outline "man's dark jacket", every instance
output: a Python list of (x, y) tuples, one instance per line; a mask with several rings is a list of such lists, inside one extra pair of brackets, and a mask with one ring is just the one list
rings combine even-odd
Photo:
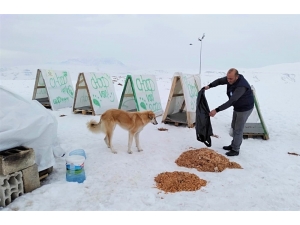
[(204, 143), (207, 147), (211, 147), (211, 137), (213, 134), (209, 113), (210, 113), (209, 107), (205, 96), (205, 90), (203, 87), (198, 93), (197, 99), (196, 118), (196, 124), (195, 126), (196, 130), (196, 134), (197, 140)]

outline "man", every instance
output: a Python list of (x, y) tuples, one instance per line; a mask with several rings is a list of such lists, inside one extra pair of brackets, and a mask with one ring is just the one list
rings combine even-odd
[(248, 118), (252, 112), (254, 107), (254, 96), (251, 87), (243, 75), (239, 74), (237, 69), (232, 68), (227, 72), (227, 76), (218, 79), (214, 81), (207, 86), (205, 86), (205, 90), (215, 87), (219, 85), (223, 85), (227, 84), (227, 93), (229, 100), (215, 109), (208, 114), (213, 117), (219, 112), (224, 110), (232, 106), (234, 110), (232, 120), (231, 127), (233, 131), (233, 140), (229, 146), (224, 146), (223, 149), (229, 151), (225, 154), (228, 156), (235, 156), (239, 155), (240, 147), (242, 143), (244, 126)]

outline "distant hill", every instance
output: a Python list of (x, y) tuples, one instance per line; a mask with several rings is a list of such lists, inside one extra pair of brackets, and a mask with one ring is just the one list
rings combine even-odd
[[(35, 79), (37, 71), (37, 69), (64, 70), (70, 71), (72, 79), (77, 79), (79, 72), (104, 72), (116, 76), (125, 76), (128, 74), (149, 74), (167, 76), (172, 76), (176, 72), (180, 72), (193, 74), (195, 73), (188, 70), (181, 70), (178, 68), (171, 69), (153, 68), (142, 68), (134, 66), (130, 66), (126, 65), (120, 61), (112, 58), (75, 58), (55, 63), (40, 64), (34, 65), (29, 65), (5, 67), (0, 67), (0, 80), (13, 80), (17, 79), (22, 80), (26, 80)], [(256, 75), (270, 73), (277, 73), (282, 75), (284, 81), (287, 77), (290, 79), (297, 79), (300, 74), (300, 61), (295, 63), (288, 63), (272, 65), (259, 68), (239, 69), (242, 74), (255, 73)], [(213, 77), (214, 75), (217, 77), (226, 76), (226, 70), (218, 70), (213, 69), (209, 70), (203, 70), (202, 76), (209, 76)]]
[(125, 64), (118, 60), (111, 58), (72, 58), (74, 59), (69, 59), (65, 61), (60, 62), (59, 64), (68, 65), (77, 65), (94, 66), (111, 66), (126, 67)]
[(271, 65), (258, 68), (245, 69), (245, 70), (249, 70), (253, 71), (258, 70), (261, 72), (277, 72), (282, 73), (280, 72), (287, 73), (300, 73), (300, 62), (297, 62), (293, 63), (286, 63)]

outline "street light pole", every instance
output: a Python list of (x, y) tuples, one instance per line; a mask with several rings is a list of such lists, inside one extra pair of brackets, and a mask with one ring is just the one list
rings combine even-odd
[(202, 40), (204, 39), (205, 35), (205, 33), (203, 33), (203, 35), (201, 39), (199, 37), (198, 40), (199, 41), (201, 42), (200, 49), (200, 62), (199, 75), (201, 75), (201, 59), (202, 45)]

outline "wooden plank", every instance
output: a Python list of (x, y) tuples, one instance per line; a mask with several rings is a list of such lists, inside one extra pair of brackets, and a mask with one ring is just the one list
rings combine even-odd
[(50, 175), (53, 171), (53, 166), (49, 168), (41, 171), (39, 173), (39, 179), (40, 181), (44, 179)]
[[(85, 83), (85, 80), (83, 79), (80, 81), (79, 81), (78, 85), (83, 84), (81, 83)], [(83, 74), (83, 73), (82, 72), (82, 74)]]
[(75, 93), (73, 104), (73, 108), (72, 106), (73, 110), (73, 113), (75, 109), (75, 105), (77, 100), (78, 88), (80, 87), (80, 83), (85, 80), (83, 78), (81, 82), (80, 79), (82, 75), (83, 77), (83, 73), (79, 73), (79, 75), (78, 75), (76, 84)]
[(185, 105), (185, 100), (184, 100), (180, 109), (179, 112), (183, 112)]
[(133, 97), (135, 95), (131, 94), (125, 94), (122, 96), (127, 97)]
[[(194, 121), (195, 122), (195, 120), (193, 121), (191, 121), (191, 112), (188, 112), (188, 110), (189, 106), (187, 104), (186, 108), (187, 106), (186, 111), (187, 109), (186, 117), (186, 121), (188, 122), (186, 122), (188, 127), (191, 127)], [(180, 79), (180, 81), (183, 93), (184, 93), (184, 85), (185, 87), (183, 79)], [(184, 95), (184, 105), (185, 103), (185, 99), (188, 98), (187, 92), (185, 97)], [(195, 78), (194, 81), (195, 83)]]
[(36, 77), (35, 82), (34, 89), (32, 99), (33, 101), (36, 97), (37, 89), (39, 77), (40, 75), (40, 71), (38, 68)]
[(44, 179), (49, 176), (48, 172), (47, 174), (45, 174), (39, 177), (39, 179), (40, 181)]
[(87, 106), (83, 107), (81, 107), (74, 110), (73, 109), (73, 113), (78, 114), (76, 113), (80, 113), (84, 115), (90, 114), (95, 115), (92, 109)]
[(188, 125), (188, 128), (194, 128), (195, 127), (195, 123)]
[(183, 96), (185, 94), (181, 93), (179, 94), (173, 94), (172, 97), (176, 97)]
[(261, 138), (265, 140), (267, 140), (265, 138), (265, 134), (243, 134), (243, 138), (245, 139), (250, 138)]
[(265, 134), (263, 137), (264, 140), (268, 140), (269, 138), (269, 136)]

